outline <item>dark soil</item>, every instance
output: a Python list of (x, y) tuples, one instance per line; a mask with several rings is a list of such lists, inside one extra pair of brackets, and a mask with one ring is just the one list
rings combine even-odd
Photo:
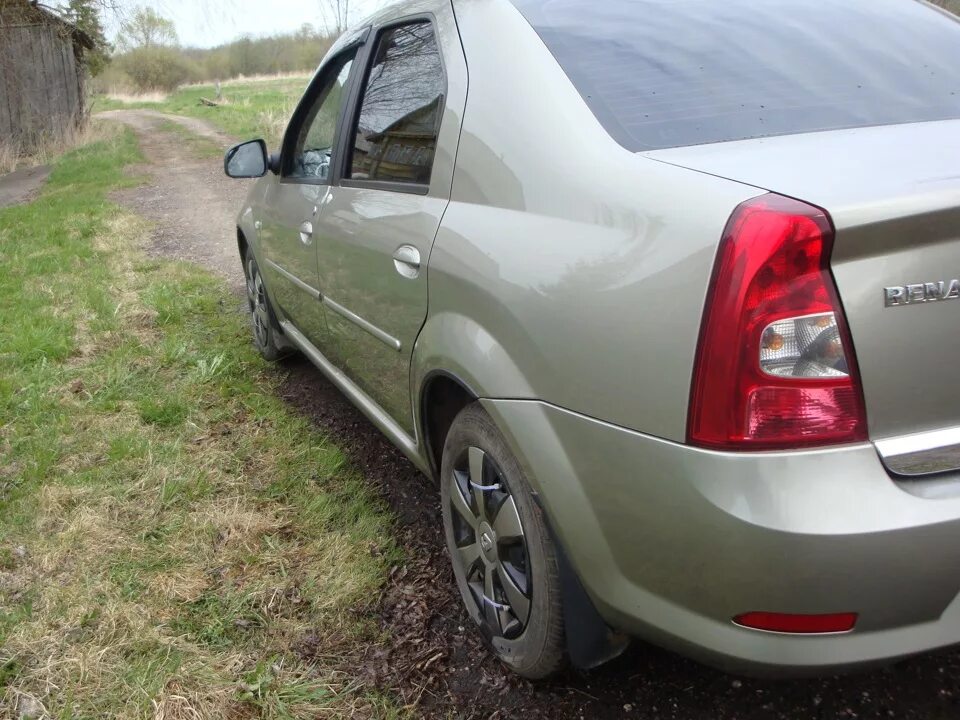
[(613, 662), (589, 673), (570, 670), (548, 683), (531, 684), (508, 673), (486, 650), (461, 607), (443, 541), (438, 488), (385, 439), (312, 365), (297, 355), (279, 366), (286, 374), (282, 393), (287, 402), (309, 417), (345, 451), (355, 467), (367, 477), (397, 517), (398, 537), (408, 561), (395, 568), (376, 617), (387, 632), (388, 646), (370, 648), (362, 664), (368, 677), (379, 687), (395, 692), (426, 718), (647, 718), (687, 720), (874, 718), (912, 718), (927, 720), (960, 719), (960, 653), (926, 655), (866, 674), (798, 681), (755, 680), (727, 675), (639, 641)]

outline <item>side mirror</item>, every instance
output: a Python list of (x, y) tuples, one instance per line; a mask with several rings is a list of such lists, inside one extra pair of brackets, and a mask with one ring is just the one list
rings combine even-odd
[(259, 178), (266, 174), (269, 166), (269, 161), (265, 142), (261, 138), (236, 145), (227, 150), (224, 159), (224, 173), (231, 178)]

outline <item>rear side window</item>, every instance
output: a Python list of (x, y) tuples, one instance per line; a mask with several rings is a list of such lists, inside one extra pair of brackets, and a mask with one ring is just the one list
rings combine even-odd
[(444, 102), (445, 78), (439, 50), (431, 24), (426, 21), (385, 29), (379, 36), (364, 89), (349, 170), (349, 179), (379, 181), (425, 186), (429, 184)]
[(639, 151), (806, 132), (960, 118), (960, 21), (917, 0), (602, 0), (513, 0), (547, 45), (597, 117), (615, 139), (630, 150)]

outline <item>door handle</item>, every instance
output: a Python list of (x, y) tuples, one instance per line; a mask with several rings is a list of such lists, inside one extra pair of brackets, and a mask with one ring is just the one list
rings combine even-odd
[(305, 245), (310, 245), (312, 242), (313, 227), (311, 221), (304, 221), (301, 225), (299, 229), (300, 240)]
[(402, 245), (393, 253), (394, 266), (399, 274), (408, 279), (414, 279), (418, 277), (421, 263), (421, 257), (418, 249), (409, 245)]

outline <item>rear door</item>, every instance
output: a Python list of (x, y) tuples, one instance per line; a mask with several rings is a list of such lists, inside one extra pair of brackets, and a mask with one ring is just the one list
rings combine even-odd
[(349, 83), (357, 50), (352, 48), (331, 59), (317, 75), (294, 114), (284, 140), (280, 181), (269, 184), (264, 204), (261, 232), (262, 262), (274, 300), (286, 316), (316, 345), (326, 342), (327, 332), (320, 295), (314, 225), (321, 205), (328, 191), (332, 176), (330, 171), (338, 125), (342, 120), (349, 92)]
[(318, 250), (319, 275), (331, 341), (323, 348), (325, 353), (406, 430), (414, 434), (408, 377), (412, 348), (427, 313), (427, 260), (449, 198), (466, 90), (466, 69), (449, 2), (423, 3), (432, 12), (414, 16), (378, 28), (367, 44), (365, 77), (353, 101), (349, 136), (339, 186), (330, 188), (313, 228)]

